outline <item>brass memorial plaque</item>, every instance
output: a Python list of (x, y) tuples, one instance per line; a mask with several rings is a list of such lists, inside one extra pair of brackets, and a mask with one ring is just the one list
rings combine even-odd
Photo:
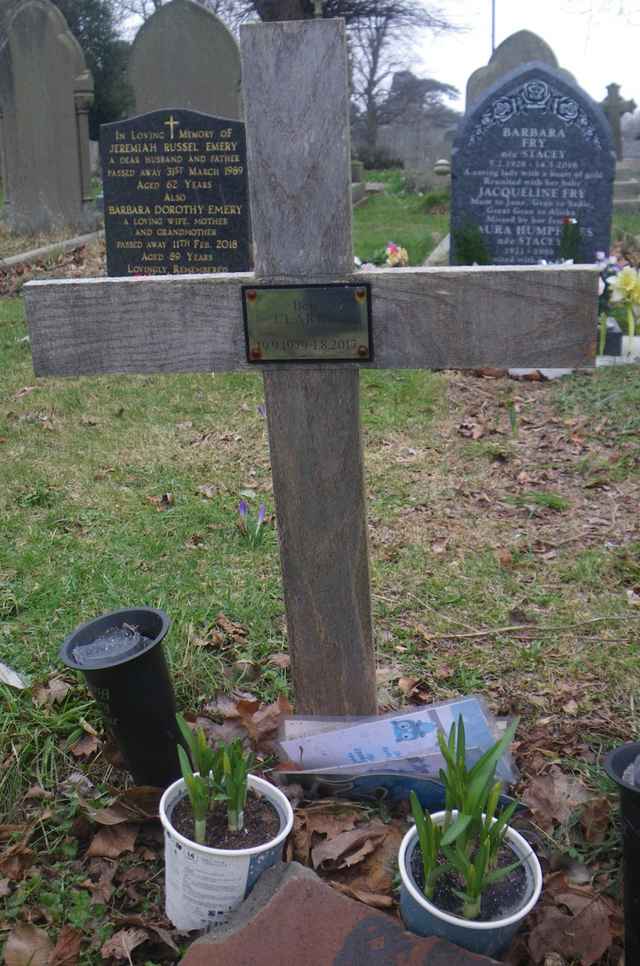
[(369, 361), (372, 357), (369, 285), (339, 284), (321, 285), (273, 286), (243, 286), (243, 305), (248, 361), (252, 363), (335, 361)]

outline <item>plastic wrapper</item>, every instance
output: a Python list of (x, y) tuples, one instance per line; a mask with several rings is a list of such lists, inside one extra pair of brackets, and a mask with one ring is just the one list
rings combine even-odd
[[(438, 745), (438, 731), (448, 735), (452, 725), (461, 714), (464, 721), (468, 767), (472, 765), (500, 736), (507, 722), (493, 718), (481, 696), (468, 696), (452, 701), (439, 702), (419, 709), (412, 708), (382, 716), (345, 718), (291, 717), (284, 719), (279, 737), (279, 752), (282, 762), (291, 762), (294, 770), (316, 774), (359, 775), (391, 773), (436, 778), (444, 764)], [(498, 764), (497, 775), (505, 784), (515, 783), (518, 775), (509, 754), (505, 753)]]

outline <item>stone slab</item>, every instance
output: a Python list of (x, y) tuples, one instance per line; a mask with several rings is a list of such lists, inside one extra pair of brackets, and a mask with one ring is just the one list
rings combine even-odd
[(616, 180), (614, 183), (614, 195), (615, 199), (633, 198), (640, 196), (640, 180), (634, 179), (630, 179), (628, 180)]
[(640, 210), (640, 195), (635, 198), (614, 198), (613, 203), (613, 209), (616, 211), (621, 211), (634, 212)]
[(432, 267), (445, 266), (449, 264), (450, 247), (451, 239), (448, 233), (438, 244), (426, 259), (423, 265)]
[(617, 162), (616, 168), (616, 176), (623, 180), (627, 178), (640, 177), (640, 159), (636, 158), (627, 158)]
[(8, 257), (0, 260), (0, 271), (21, 265), (27, 264), (51, 257), (58, 254), (88, 245), (104, 236), (104, 230), (98, 231), (57, 242)]
[(352, 204), (355, 206), (359, 204), (366, 196), (366, 191), (364, 183), (360, 182), (356, 183), (355, 182), (351, 184), (352, 200)]
[(226, 926), (194, 943), (181, 962), (184, 966), (252, 966), (260, 962), (271, 966), (411, 966), (489, 966), (494, 960), (467, 952), (439, 938), (422, 938), (405, 931), (401, 923), (390, 915), (343, 896), (326, 884), (311, 870), (297, 863), (276, 866), (264, 873), (251, 894)]

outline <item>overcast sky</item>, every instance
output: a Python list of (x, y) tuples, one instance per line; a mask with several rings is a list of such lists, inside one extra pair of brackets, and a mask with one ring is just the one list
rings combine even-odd
[[(527, 29), (537, 33), (552, 47), (561, 67), (572, 72), (581, 86), (595, 99), (602, 100), (606, 95), (606, 85), (612, 82), (620, 83), (622, 97), (633, 98), (640, 106), (640, 0), (514, 0), (495, 0), (496, 14), (496, 45), (518, 30)], [(491, 0), (442, 0), (438, 5), (451, 21), (469, 28), (465, 33), (441, 35), (427, 40), (414, 72), (453, 84), (461, 90), (463, 98), (467, 78), (473, 70), (487, 63), (491, 55)], [(463, 108), (463, 100), (452, 106)]]

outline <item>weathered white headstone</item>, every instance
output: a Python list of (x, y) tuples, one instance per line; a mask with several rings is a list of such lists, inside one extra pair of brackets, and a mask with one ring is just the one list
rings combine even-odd
[(242, 114), (240, 56), (236, 41), (224, 23), (204, 6), (191, 0), (172, 0), (159, 8), (139, 29), (131, 48), (128, 74), (134, 97), (136, 115), (171, 108), (179, 108), (239, 120)]
[[(494, 51), (487, 66), (478, 69), (468, 79), (466, 93), (466, 109), (467, 113), (473, 107), (489, 88), (493, 87), (505, 75), (533, 61), (561, 70), (556, 57), (550, 46), (539, 36), (529, 30), (521, 30), (505, 39)], [(567, 80), (574, 81), (573, 75), (564, 70), (560, 71)]]
[[(363, 466), (359, 414), (359, 345), (348, 363), (323, 356), (322, 342), (352, 340), (321, 336), (343, 325), (334, 295), (339, 287), (370, 310), (374, 354), (365, 365), (384, 368), (462, 368), (486, 365), (593, 365), (597, 299), (597, 270), (590, 267), (468, 269), (384, 269), (354, 274), (351, 229), (349, 106), (345, 31), (342, 20), (320, 20), (248, 25), (240, 31), (246, 97), (248, 161), (256, 258), (256, 273), (35, 282), (25, 287), (35, 371), (40, 375), (120, 372), (245, 371), (251, 368), (245, 342), (243, 310), (265, 298), (294, 308), (269, 316), (271, 326), (280, 325), (280, 341), (294, 343), (289, 362), (263, 364), (271, 457), (296, 708), (301, 713), (372, 714), (376, 705)], [(320, 352), (315, 362), (296, 363), (297, 353)], [(322, 97), (318, 97), (318, 76), (322, 76)]]
[(82, 52), (59, 9), (47, 0), (21, 0), (8, 16), (6, 42), (0, 50), (0, 142), (3, 146), (3, 173), (5, 196), (5, 217), (10, 227), (17, 232), (31, 233), (62, 228), (83, 229), (94, 227), (96, 216), (91, 201), (88, 120), (88, 110), (93, 98), (93, 82)]

